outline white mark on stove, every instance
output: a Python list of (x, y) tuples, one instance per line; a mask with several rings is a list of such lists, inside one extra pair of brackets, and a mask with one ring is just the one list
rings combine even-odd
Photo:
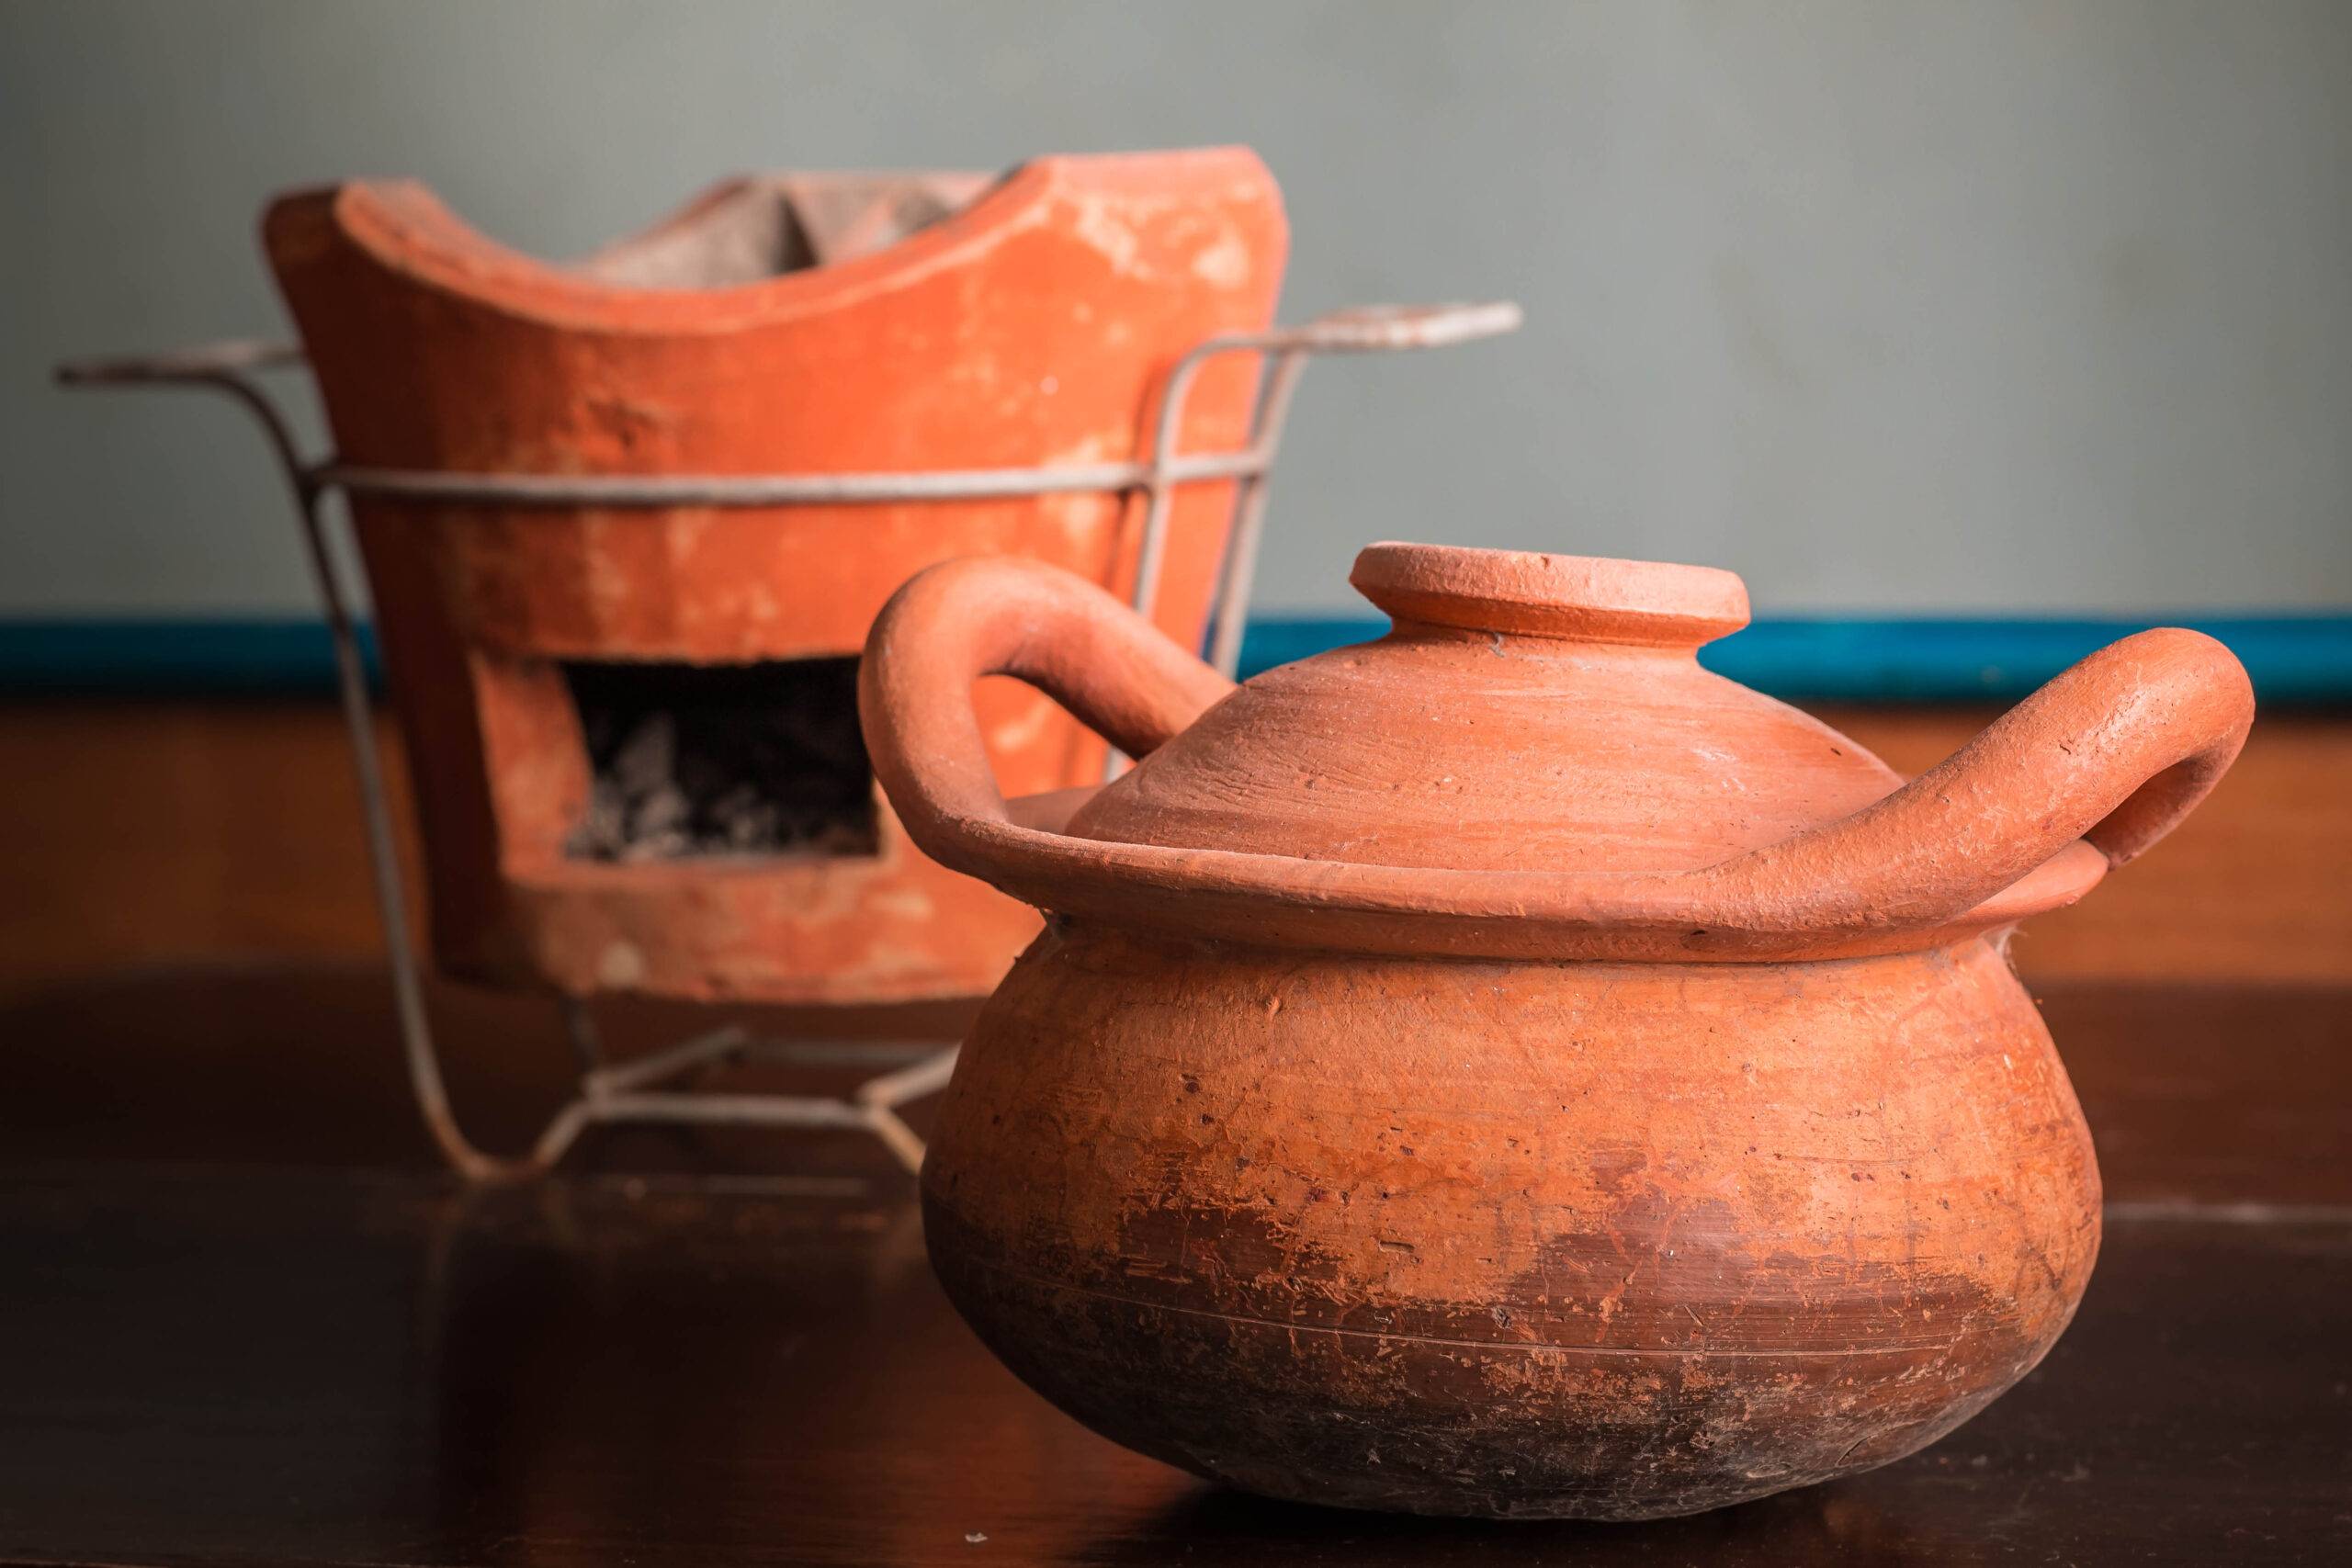
[(643, 953), (634, 944), (624, 940), (609, 943), (599, 956), (597, 973), (599, 984), (606, 987), (618, 989), (633, 987), (641, 982), (646, 973), (646, 964)]
[(1227, 232), (1214, 244), (1201, 251), (1193, 261), (1192, 269), (1195, 276), (1212, 287), (1226, 289), (1238, 288), (1248, 282), (1250, 271), (1250, 260), (1248, 249), (1238, 236)]

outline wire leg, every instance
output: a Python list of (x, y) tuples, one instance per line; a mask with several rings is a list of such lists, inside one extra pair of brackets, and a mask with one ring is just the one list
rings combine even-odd
[(864, 1110), (869, 1126), (911, 1173), (919, 1173), (926, 1152), (924, 1144), (899, 1114), (896, 1107), (944, 1089), (950, 1079), (960, 1052), (950, 1048), (923, 1060), (866, 1081), (854, 1093), (854, 1101)]
[(293, 472), (308, 557), (324, 607), (333, 641), (339, 700), (346, 723), (362, 798), (364, 825), (379, 919), (382, 926), (406, 1066), (421, 1117), (445, 1158), (460, 1175), (472, 1181), (507, 1179), (534, 1173), (540, 1166), (504, 1162), (478, 1150), (458, 1128), (442, 1077), (410, 931), (405, 894), (368, 695), (353, 622), (326, 543), (319, 493)]
[(1262, 459), (1253, 472), (1238, 480), (1235, 508), (1214, 608), (1215, 623), (1209, 662), (1228, 679), (1237, 676), (1248, 621), (1273, 458), (1279, 446), (1293, 395), (1307, 361), (1306, 352), (1294, 349), (1277, 355), (1256, 419), (1252, 445)]
[(567, 995), (560, 1003), (567, 1035), (572, 1045), (583, 1078), (596, 1072), (603, 1065), (601, 1039), (593, 1012), (586, 998)]
[(740, 1055), (752, 1042), (742, 1026), (729, 1023), (657, 1052), (611, 1067), (601, 1067), (583, 1075), (582, 1087), (586, 1099), (596, 1100), (628, 1092), (713, 1062)]
[(869, 1106), (865, 1108), (866, 1125), (891, 1151), (910, 1174), (919, 1174), (926, 1153), (924, 1143), (894, 1110), (884, 1106)]

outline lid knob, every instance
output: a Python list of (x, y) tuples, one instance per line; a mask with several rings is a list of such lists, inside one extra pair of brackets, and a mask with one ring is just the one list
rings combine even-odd
[(1385, 542), (1366, 547), (1356, 558), (1350, 581), (1368, 600), (1393, 618), (1479, 631), (1593, 642), (1694, 648), (1739, 629), (1750, 620), (1744, 581), (1734, 572), (1706, 567), (1540, 553)]

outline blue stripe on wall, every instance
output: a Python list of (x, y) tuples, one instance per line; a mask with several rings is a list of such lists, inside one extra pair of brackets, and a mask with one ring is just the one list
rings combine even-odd
[[(332, 642), (323, 622), (306, 619), (101, 619), (0, 621), (0, 691), (12, 694), (193, 695), (281, 695), (330, 694), (334, 686)], [(371, 628), (362, 630), (370, 679), (380, 682)]]
[[(1785, 618), (1763, 620), (1700, 651), (1701, 663), (1719, 673), (1786, 700), (1880, 702), (2014, 701), (2099, 647), (2153, 625), (2189, 626), (2220, 638), (2245, 663), (2262, 702), (2299, 704), (2352, 702), (2352, 615), (2218, 616), (2191, 614), (2159, 619)], [(1383, 633), (1387, 623), (1374, 618), (1268, 618), (1251, 626), (1244, 645), (1245, 674)]]
[[(2222, 639), (2246, 663), (2260, 699), (2270, 704), (2352, 703), (2352, 615), (2185, 616), (2157, 622), (2089, 619), (1795, 618), (1763, 621), (1702, 651), (1702, 662), (1721, 673), (1790, 701), (1944, 702), (2014, 700), (2096, 648), (2150, 624), (2191, 625)], [(291, 695), (332, 691), (332, 649), (322, 624), (303, 619), (0, 620), (0, 693), (19, 695)], [(1253, 624), (1245, 641), (1243, 667), (1250, 673), (1336, 646), (1381, 635), (1386, 624), (1378, 619), (1266, 616)]]

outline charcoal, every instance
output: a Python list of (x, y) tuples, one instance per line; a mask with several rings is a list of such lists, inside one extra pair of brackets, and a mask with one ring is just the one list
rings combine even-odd
[(663, 788), (675, 772), (675, 716), (670, 713), (656, 711), (635, 723), (611, 758), (610, 772), (614, 782), (628, 799), (639, 800)]
[(590, 797), (564, 848), (571, 858), (631, 863), (715, 855), (871, 855), (878, 852), (872, 774), (855, 716), (855, 660), (827, 659), (725, 666), (638, 663), (578, 663), (565, 666), (592, 771)]

